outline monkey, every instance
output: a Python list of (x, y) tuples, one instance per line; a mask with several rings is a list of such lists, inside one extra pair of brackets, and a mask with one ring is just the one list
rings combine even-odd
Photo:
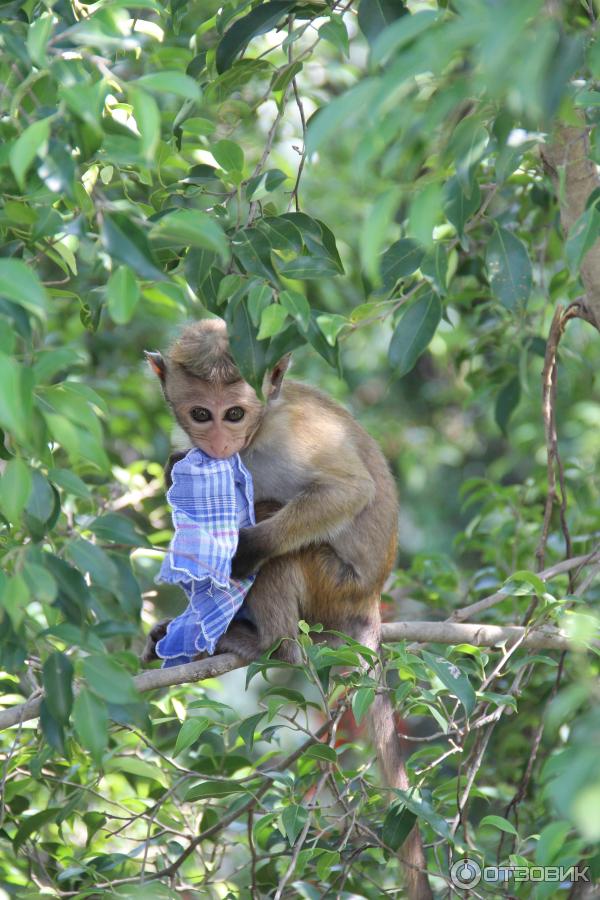
[[(379, 446), (344, 408), (314, 387), (284, 379), (290, 356), (283, 357), (263, 378), (263, 401), (244, 379), (230, 352), (226, 323), (217, 317), (188, 324), (164, 356), (156, 350), (145, 355), (160, 381), (165, 398), (190, 443), (215, 459), (240, 454), (253, 479), (256, 508), (256, 525), (240, 529), (238, 547), (232, 563), (232, 577), (241, 578), (256, 572), (256, 579), (244, 603), (251, 621), (234, 620), (217, 645), (217, 652), (232, 652), (251, 662), (279, 640), (274, 656), (298, 664), (300, 651), (294, 640), (300, 619), (346, 634), (377, 652), (380, 644), (380, 595), (396, 558), (398, 506), (395, 482)], [(390, 786), (407, 790), (409, 785), (389, 695), (378, 692), (369, 712), (370, 731), (385, 780)], [(431, 895), (419, 830), (414, 828), (401, 849), (409, 897), (427, 900)], [(165, 634), (167, 622), (160, 622), (150, 634), (142, 659), (155, 659), (154, 645)], [(184, 453), (169, 459), (168, 470)]]

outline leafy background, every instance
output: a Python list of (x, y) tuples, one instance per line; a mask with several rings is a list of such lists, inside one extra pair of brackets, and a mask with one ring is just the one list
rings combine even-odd
[[(0, 812), (0, 896), (228, 896), (378, 897), (402, 883), (395, 852), (418, 817), (436, 892), (447, 893), (449, 865), (466, 852), (485, 863), (585, 864), (600, 876), (600, 784), (597, 656), (586, 644), (598, 633), (596, 568), (542, 583), (535, 571), (565, 557), (565, 537), (556, 506), (542, 545), (547, 452), (540, 398), (546, 340), (555, 307), (581, 298), (580, 265), (594, 254), (600, 226), (594, 199), (566, 242), (558, 221), (560, 196), (543, 165), (538, 148), (558, 122), (586, 130), (591, 158), (598, 162), (599, 57), (595, 4), (505, 0), (310, 2), (45, 2), (2, 4), (0, 76), (2, 204), (0, 274), (0, 552), (0, 659), (6, 708), (46, 690), (40, 717), (4, 731)], [(385, 649), (386, 669), (410, 760), (411, 794), (383, 790), (359, 726), (379, 684), (368, 674), (335, 674), (360, 661), (360, 647), (326, 650), (302, 635), (303, 668), (251, 666), (248, 693), (240, 672), (145, 697), (134, 688), (142, 631), (181, 605), (180, 596), (152, 583), (171, 532), (161, 475), (172, 427), (157, 386), (146, 371), (141, 351), (162, 347), (183, 321), (212, 313), (226, 317), (237, 361), (253, 385), (283, 352), (294, 349), (294, 375), (319, 385), (347, 405), (380, 442), (397, 477), (402, 501), (399, 568), (384, 600), (388, 619), (445, 619), (454, 609), (503, 587), (506, 596), (481, 618), (493, 624), (546, 623), (561, 625), (573, 640), (570, 653), (396, 644)], [(600, 531), (597, 471), (597, 332), (576, 318), (561, 341), (555, 409), (565, 473), (566, 522), (573, 555), (595, 551)], [(532, 896), (526, 883), (510, 887), (515, 896)], [(550, 884), (535, 887), (536, 898), (554, 895)]]

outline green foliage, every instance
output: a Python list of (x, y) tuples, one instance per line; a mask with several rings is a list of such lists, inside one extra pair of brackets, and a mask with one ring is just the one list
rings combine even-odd
[[(592, 161), (599, 163), (599, 55), (590, 4), (564, 4), (550, 14), (541, 0), (422, 2), (414, 0), (191, 2), (101, 0), (93, 5), (15, 1), (2, 9), (0, 67), (0, 231), (0, 675), (6, 708), (44, 688), (40, 722), (27, 720), (2, 733), (0, 816), (0, 880), (8, 896), (98, 895), (174, 897), (189, 888), (214, 897), (258, 895), (379, 897), (402, 883), (396, 852), (418, 819), (438, 893), (446, 890), (449, 858), (473, 853), (483, 863), (587, 864), (600, 876), (598, 658), (586, 648), (598, 631), (596, 581), (541, 580), (536, 562), (548, 486), (539, 379), (553, 307), (583, 294), (579, 274), (600, 233), (595, 191), (564, 241), (553, 186), (540, 161), (539, 146), (557, 123), (588, 127)], [(242, 675), (142, 696), (135, 687), (142, 630), (180, 608), (180, 593), (153, 583), (171, 528), (161, 475), (171, 425), (158, 389), (143, 367), (142, 350), (160, 348), (182, 320), (217, 314), (226, 318), (236, 359), (245, 377), (259, 389), (266, 370), (292, 350), (300, 374), (348, 404), (381, 444), (401, 485), (401, 564), (384, 599), (392, 618), (446, 618), (453, 609), (498, 590), (500, 601), (477, 619), (501, 625), (521, 622), (530, 604), (534, 623), (561, 625), (576, 648), (563, 659), (556, 652), (394, 644), (385, 649), (383, 678), (370, 651), (344, 638), (336, 649), (312, 642), (313, 630), (301, 623), (301, 667), (257, 661)], [(564, 519), (576, 554), (594, 550), (600, 529), (597, 465), (597, 334), (575, 321), (562, 341), (555, 401), (567, 501)], [(384, 790), (358, 732), (382, 691), (388, 691), (409, 734), (409, 791)], [(556, 508), (548, 524), (546, 564), (564, 556), (564, 533)], [(530, 897), (529, 884), (514, 885), (514, 896)], [(536, 760), (527, 765), (543, 724)]]

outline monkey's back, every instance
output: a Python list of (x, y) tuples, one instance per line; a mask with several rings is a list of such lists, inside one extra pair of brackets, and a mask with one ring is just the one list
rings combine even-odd
[(361, 594), (379, 592), (394, 562), (396, 547), (398, 504), (395, 483), (385, 459), (377, 443), (356, 421), (347, 410), (317, 389), (299, 382), (287, 381), (282, 386), (280, 396), (269, 406), (250, 450), (241, 455), (252, 473), (257, 501), (271, 500), (283, 504), (329, 478), (339, 484), (341, 493), (347, 487), (358, 485), (363, 492), (367, 503), (358, 514), (328, 535), (327, 543), (354, 574), (354, 581)]

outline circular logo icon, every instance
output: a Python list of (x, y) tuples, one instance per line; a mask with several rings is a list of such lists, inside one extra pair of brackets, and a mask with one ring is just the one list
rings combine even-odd
[(466, 890), (475, 887), (481, 881), (481, 867), (475, 860), (468, 858), (458, 860), (454, 863), (450, 871), (451, 881), (455, 887)]

